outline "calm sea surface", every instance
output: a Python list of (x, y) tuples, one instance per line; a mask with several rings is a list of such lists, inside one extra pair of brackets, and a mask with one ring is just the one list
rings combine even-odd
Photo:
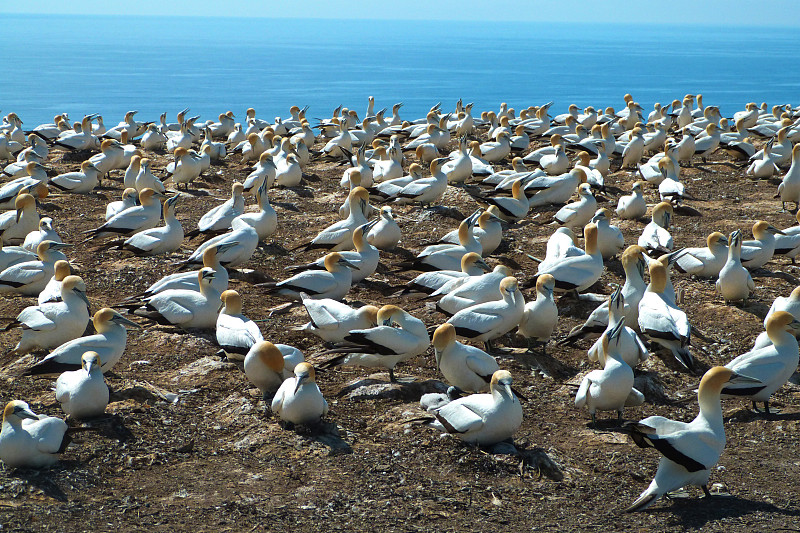
[(800, 104), (800, 70), (796, 64), (800, 38), (793, 29), (647, 26), (624, 23), (597, 26), (538, 23), (498, 23), (237, 19), (2, 15), (6, 33), (0, 57), (3, 75), (0, 105), (3, 114), (15, 110), (28, 125), (51, 121), (54, 114), (65, 111), (75, 120), (85, 113), (100, 112), (111, 126), (128, 110), (139, 109), (138, 120), (156, 120), (161, 112), (168, 111), (171, 122), (180, 108), (189, 107), (204, 120), (230, 109), (241, 119), (247, 107), (254, 107), (259, 117), (287, 116), (290, 105), (310, 105), (309, 117), (325, 117), (340, 103), (356, 110), (363, 119), (368, 94), (376, 97), (378, 109), (403, 101), (402, 117), (419, 118), (437, 101), (450, 111), (458, 98), (476, 103), (476, 110), (495, 109), (502, 100), (517, 108), (555, 100), (554, 112), (562, 112), (569, 104), (622, 107), (622, 96), (629, 91), (648, 111), (654, 102), (667, 103), (688, 93), (703, 93), (705, 103), (719, 105), (726, 116), (743, 107), (747, 101)]

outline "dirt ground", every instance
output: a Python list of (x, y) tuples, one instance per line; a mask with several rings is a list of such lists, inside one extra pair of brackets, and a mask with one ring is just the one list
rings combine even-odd
[[(0, 468), (0, 531), (262, 531), (292, 530), (369, 531), (632, 531), (800, 531), (800, 386), (790, 382), (772, 397), (779, 414), (768, 419), (753, 413), (747, 401), (725, 400), (727, 446), (711, 477), (713, 500), (694, 489), (635, 515), (620, 514), (650, 482), (660, 458), (658, 451), (637, 449), (608, 412), (600, 415), (600, 429), (592, 429), (587, 411), (574, 408), (574, 383), (595, 366), (586, 360), (587, 340), (573, 347), (548, 346), (548, 358), (528, 354), (510, 334), (499, 343), (514, 350), (499, 361), (526, 397), (523, 423), (514, 440), (518, 454), (492, 454), (408, 421), (422, 414), (417, 402), (420, 392), (441, 386), (432, 351), (398, 365), (399, 387), (355, 387), (352, 383), (370, 376), (382, 384), (388, 376), (365, 368), (342, 367), (318, 374), (318, 382), (331, 407), (321, 428), (283, 429), (237, 364), (218, 358), (212, 331), (186, 333), (170, 327), (148, 325), (143, 331), (130, 330), (127, 351), (106, 379), (113, 392), (106, 416), (87, 422), (100, 432), (80, 434), (56, 467), (41, 471)], [(271, 190), (270, 200), (278, 212), (279, 229), (245, 266), (255, 272), (232, 273), (231, 287), (243, 294), (245, 315), (258, 320), (266, 339), (299, 347), (309, 360), (325, 349), (318, 339), (290, 329), (307, 321), (302, 307), (270, 316), (267, 310), (283, 301), (253, 283), (285, 277), (284, 266), (315, 260), (317, 253), (286, 251), (334, 221), (345, 193), (337, 184), (345, 167), (314, 161), (305, 170), (305, 186), (297, 190)], [(81, 231), (101, 225), (106, 203), (119, 198), (122, 174), (118, 171), (92, 195), (53, 194), (40, 205), (40, 213), (51, 217), (65, 242), (76, 244), (66, 252), (85, 280), (94, 311), (140, 291), (167, 273), (201, 241), (186, 241), (181, 254), (147, 259), (81, 242)], [(781, 229), (796, 224), (792, 214), (780, 212), (780, 203), (772, 198), (778, 181), (752, 181), (720, 150), (707, 162), (681, 171), (700, 217), (675, 216), (672, 231), (677, 246), (704, 246), (707, 233), (742, 229), (746, 236), (755, 221), (763, 218)], [(788, 294), (797, 284), (798, 267), (779, 257), (754, 274), (757, 292), (744, 308), (724, 304), (710, 281), (672, 274), (692, 324), (712, 338), (709, 342), (696, 341), (692, 351), (703, 369), (726, 362), (751, 347), (773, 298)], [(644, 405), (624, 410), (629, 421), (656, 414), (687, 421), (696, 416), (697, 402), (689, 388), (700, 376), (679, 372), (653, 356), (637, 372), (655, 385)], [(63, 417), (52, 392), (53, 379), (18, 377), (39, 355), (19, 361), (9, 353), (19, 338), (18, 329), (0, 333), (0, 402), (23, 398), (36, 411)], [(207, 171), (178, 204), (178, 217), (188, 232), (202, 214), (230, 194), (230, 184), (250, 173), (237, 154)], [(516, 276), (526, 282), (537, 269), (526, 254), (542, 257), (556, 207), (532, 210), (527, 223), (510, 228), (490, 265), (503, 256), (519, 264)], [(456, 227), (459, 220), (413, 207), (397, 207), (405, 250), (420, 251), (421, 244)], [(383, 267), (370, 281), (353, 287), (346, 300), (381, 305), (390, 301), (386, 294), (415, 273), (391, 274)], [(556, 340), (585, 319), (594, 305), (562, 297)], [(429, 302), (406, 296), (397, 303), (432, 327), (445, 321)], [(612, 210), (636, 178), (627, 170), (609, 175), (605, 197)], [(468, 215), (476, 203), (462, 190), (450, 186), (442, 203)], [(47, 164), (51, 175), (77, 169), (82, 159), (52, 151)], [(609, 294), (610, 284), (623, 281), (621, 264), (613, 259), (594, 291)], [(35, 300), (31, 298), (0, 298), (0, 316), (10, 318)], [(623, 229), (627, 245), (635, 243), (646, 221), (612, 221)], [(148, 153), (158, 174), (171, 159), (164, 154)], [(382, 252), (382, 264), (388, 267), (406, 256)], [(656, 203), (657, 191), (646, 189), (649, 204)]]

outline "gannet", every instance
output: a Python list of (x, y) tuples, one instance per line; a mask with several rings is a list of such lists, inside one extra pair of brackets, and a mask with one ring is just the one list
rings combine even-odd
[(304, 242), (293, 249), (321, 249), (331, 251), (351, 250), (353, 246), (352, 235), (353, 230), (367, 222), (362, 205), (368, 202), (369, 194), (367, 190), (362, 187), (357, 187), (350, 192), (348, 199), (350, 206), (350, 211), (347, 219), (338, 221), (322, 230), (309, 242)]
[(455, 328), (450, 324), (446, 323), (441, 325), (434, 331), (432, 341), (436, 363), (447, 382), (463, 391), (470, 392), (485, 392), (489, 390), (489, 385), (493, 373), (500, 369), (495, 358), (478, 348), (457, 342)]
[(253, 212), (246, 212), (237, 218), (253, 227), (257, 234), (260, 241), (271, 235), (276, 231), (278, 222), (277, 219), (277, 214), (269, 202), (266, 182), (263, 182), (256, 192), (255, 198), (258, 210)]
[[(218, 246), (219, 262), (229, 268), (236, 267), (249, 261), (258, 246), (259, 236), (256, 230), (248, 221), (244, 214), (231, 220), (231, 231), (208, 240), (201, 245), (185, 260), (185, 264), (200, 264), (203, 260), (204, 253), (210, 246)], [(224, 251), (220, 251), (222, 245), (226, 245)]]
[[(615, 347), (616, 352), (624, 362), (633, 369), (641, 362), (648, 358), (649, 354), (645, 346), (633, 329), (625, 325), (626, 320), (625, 309), (625, 300), (622, 292), (622, 288), (618, 286), (607, 301), (608, 325), (604, 333), (608, 335), (617, 328)], [(592, 361), (598, 361), (601, 366), (605, 366), (606, 352), (602, 340), (598, 339), (588, 351), (588, 359)], [(622, 326), (618, 327), (621, 322)]]
[(81, 131), (70, 130), (60, 132), (57, 137), (53, 142), (54, 147), (72, 151), (88, 150), (97, 148), (100, 144), (99, 138), (92, 132), (91, 121), (91, 116), (84, 116), (81, 125)]
[(156, 227), (161, 218), (162, 207), (158, 199), (165, 195), (148, 188), (139, 193), (139, 201), (141, 205), (134, 206), (117, 213), (100, 226), (92, 230), (84, 231), (83, 234), (88, 235), (86, 241), (113, 235), (129, 236), (140, 231)]
[(202, 174), (202, 163), (199, 155), (194, 152), (182, 147), (174, 148), (174, 165), (170, 173), (170, 167), (168, 167), (168, 177), (162, 181), (172, 180), (177, 188), (182, 182), (187, 190), (190, 183)]
[(136, 307), (138, 303), (127, 304), (126, 307), (133, 307), (133, 313), (150, 319), (160, 324), (179, 326), (184, 329), (194, 328), (210, 329), (215, 327), (220, 305), (220, 295), (211, 284), (216, 272), (211, 268), (205, 267), (199, 271), (198, 276), (199, 291), (183, 289), (169, 289), (145, 298), (140, 307)]
[(100, 179), (113, 170), (127, 167), (128, 163), (122, 164), (124, 156), (124, 150), (123, 145), (116, 141), (111, 139), (106, 139), (101, 144), (101, 153), (91, 156), (89, 160), (99, 171)]
[(315, 371), (313, 366), (307, 363), (300, 363), (295, 368), (295, 377), (285, 380), (276, 392), (271, 404), (272, 411), (276, 413), (282, 420), (295, 424), (315, 424), (328, 412), (328, 405), (315, 381)]
[(71, 245), (60, 243), (55, 243), (51, 241), (44, 241), (37, 246), (37, 260), (23, 261), (10, 265), (0, 273), (0, 293), (13, 293), (30, 296), (38, 295), (44, 288), (53, 275), (55, 262), (60, 259), (64, 259), (64, 254), (58, 251)]
[(134, 155), (124, 173), (123, 180), (123, 188), (135, 188), (135, 181), (138, 174), (141, 168), (141, 161), (142, 157), (138, 155)]
[(797, 369), (799, 348), (795, 336), (800, 329), (800, 322), (788, 311), (773, 311), (765, 320), (765, 329), (771, 344), (762, 348), (754, 349), (737, 357), (724, 366), (739, 374), (745, 374), (760, 380), (760, 385), (749, 384), (740, 386), (730, 385), (722, 389), (723, 395), (751, 398), (755, 410), (757, 401), (764, 402), (765, 413), (769, 414), (769, 397), (785, 384)]
[(17, 326), (22, 328), (22, 335), (20, 340), (13, 350), (16, 354), (23, 355), (35, 350), (47, 350), (55, 348), (64, 343), (79, 337), (83, 334), (89, 321), (89, 302), (86, 296), (86, 287), (84, 282), (79, 276), (67, 276), (61, 284), (61, 301), (45, 303), (27, 307), (5, 329)]
[(549, 137), (550, 145), (534, 150), (523, 158), (524, 163), (539, 163), (544, 155), (554, 155), (561, 146), (562, 142), (561, 134), (554, 134)]
[(585, 247), (585, 253), (564, 257), (552, 262), (545, 261), (539, 264), (537, 275), (551, 274), (555, 280), (555, 289), (563, 291), (569, 291), (574, 290), (580, 292), (589, 288), (599, 279), (603, 271), (603, 258), (598, 248), (597, 243), (598, 230), (596, 224), (590, 223), (584, 227)]
[(523, 190), (523, 179), (519, 178), (514, 181), (511, 188), (512, 197), (501, 196), (495, 197), (473, 196), (480, 204), (495, 208), (498, 217), (503, 220), (509, 222), (518, 222), (527, 216), (530, 208), (530, 203), (528, 198)]
[(619, 217), (625, 219), (637, 219), (642, 217), (646, 214), (647, 206), (642, 191), (643, 182), (637, 180), (632, 187), (632, 193), (619, 199), (616, 212)]
[(244, 213), (245, 200), (243, 195), (244, 187), (242, 183), (234, 182), (232, 186), (231, 198), (206, 212), (200, 219), (198, 223), (198, 231), (201, 233), (215, 233), (229, 230), (231, 221), (236, 217)]
[(653, 208), (651, 222), (647, 224), (638, 240), (638, 245), (646, 249), (649, 253), (654, 252), (665, 253), (673, 250), (673, 239), (669, 232), (669, 228), (673, 211), (673, 208), (669, 202), (661, 202)]
[[(357, 170), (353, 170), (348, 176), (349, 185), (348, 190), (348, 195), (340, 206), (338, 211), (340, 218), (345, 219), (349, 216), (350, 209), (349, 200), (349, 192), (358, 187), (362, 186), (361, 173)], [(365, 204), (364, 216), (368, 218), (374, 212), (378, 210), (369, 204)], [(380, 185), (385, 185), (390, 182), (384, 182)], [(375, 189), (371, 189), (371, 191), (375, 191)]]
[(521, 424), (523, 415), (521, 406), (511, 387), (512, 375), (507, 370), (496, 370), (492, 376), (490, 383), (490, 393), (475, 394), (457, 399), (441, 407), (433, 413), (436, 419), (432, 426), (438, 429), (455, 435), (464, 442), (485, 446), (492, 445), (512, 437)]
[(117, 214), (129, 208), (137, 205), (138, 197), (137, 189), (132, 188), (124, 190), (121, 196), (121, 200), (109, 203), (106, 209), (105, 220), (108, 221)]
[(762, 267), (773, 258), (776, 245), (775, 234), (783, 235), (783, 232), (765, 221), (757, 221), (753, 226), (752, 233), (756, 240), (750, 240), (742, 242), (741, 253), (741, 262), (743, 266), (750, 270), (754, 270)]
[(652, 342), (659, 345), (670, 352), (680, 364), (690, 371), (694, 371), (694, 360), (688, 349), (690, 341), (691, 327), (686, 314), (667, 298), (664, 293), (666, 288), (667, 276), (667, 269), (660, 261), (654, 261), (649, 264), (650, 282), (638, 305), (638, 321), (641, 332)]
[(296, 366), (304, 361), (304, 357), (301, 351), (288, 345), (276, 344), (262, 340), (253, 344), (244, 357), (244, 371), (249, 381), (261, 391), (265, 400), (270, 399), (280, 386), (283, 381), (292, 377)]
[[(625, 281), (621, 290), (623, 298), (623, 311), (626, 326), (638, 331), (638, 305), (647, 287), (643, 278), (646, 265), (644, 258), (645, 249), (637, 245), (632, 245), (625, 250), (620, 258), (625, 274)], [(593, 338), (598, 336), (607, 329), (609, 322), (609, 313), (608, 300), (596, 308), (583, 324), (572, 329), (563, 343), (570, 343), (582, 338)]]
[(242, 314), (242, 299), (238, 292), (231, 290), (226, 290), (220, 296), (223, 306), (216, 320), (216, 337), (217, 343), (229, 358), (240, 359), (245, 356), (255, 343), (263, 340), (262, 334), (257, 324)]
[(751, 162), (746, 171), (745, 174), (755, 179), (768, 179), (781, 172), (776, 163), (780, 157), (772, 153), (773, 142), (774, 138), (769, 140), (761, 151), (760, 156), (754, 154), (751, 158)]
[(417, 179), (405, 186), (386, 200), (393, 200), (399, 204), (418, 203), (424, 205), (429, 205), (439, 201), (444, 194), (447, 188), (447, 177), (442, 170), (442, 165), (448, 160), (445, 158), (437, 158), (431, 162), (430, 166), (431, 176), (426, 178)]
[(482, 247), (470, 230), (475, 221), (470, 217), (466, 217), (460, 224), (458, 230), (459, 244), (437, 244), (428, 246), (419, 253), (413, 261), (400, 263), (399, 266), (405, 269), (422, 270), (456, 270), (460, 268), (462, 257), (469, 252), (482, 253)]
[(277, 168), (272, 157), (268, 152), (262, 153), (252, 171), (246, 178), (243, 183), (244, 187), (244, 193), (246, 196), (253, 195), (261, 185), (262, 183), (266, 183), (266, 189), (271, 188), (275, 180)]
[(349, 292), (352, 282), (352, 269), (357, 268), (345, 259), (337, 252), (331, 252), (325, 256), (324, 262), (325, 270), (309, 270), (301, 272), (283, 281), (265, 283), (260, 285), (268, 288), (270, 292), (276, 293), (290, 299), (300, 301), (302, 292), (316, 299), (326, 298), (341, 300)]
[(380, 217), (378, 221), (370, 230), (367, 235), (367, 241), (378, 249), (390, 251), (396, 248), (402, 235), (399, 227), (393, 217), (391, 207), (387, 206), (383, 206), (380, 210)]
[(792, 163), (787, 173), (783, 176), (781, 184), (778, 187), (777, 195), (781, 199), (783, 211), (787, 202), (794, 202), (796, 209), (800, 208), (800, 144), (796, 144), (792, 150)]
[(97, 352), (102, 363), (101, 370), (105, 372), (111, 369), (121, 357), (125, 349), (127, 338), (126, 326), (142, 329), (139, 325), (127, 319), (113, 309), (103, 308), (96, 312), (92, 320), (96, 334), (78, 338), (67, 342), (52, 351), (49, 355), (32, 367), (25, 371), (25, 375), (59, 374), (64, 371), (77, 369), (82, 366), (81, 359), (83, 354), (89, 351)]
[(469, 146), (469, 155), (472, 165), (472, 175), (489, 175), (494, 173), (494, 168), (489, 161), (488, 161), (481, 156), (481, 150), (479, 141), (475, 140), (470, 142)]
[(278, 159), (276, 166), (276, 175), (274, 183), (276, 186), (287, 187), (296, 187), (301, 184), (302, 176), (302, 171), (298, 157), (294, 154), (290, 154), (286, 159)]
[(622, 155), (623, 158), (621, 168), (631, 168), (636, 166), (642, 158), (644, 154), (645, 143), (641, 128), (635, 127), (632, 131), (630, 140), (623, 150)]
[(332, 343), (343, 342), (345, 337), (353, 330), (365, 330), (377, 326), (377, 318), (378, 308), (371, 305), (366, 305), (356, 309), (338, 301), (327, 298), (319, 299), (314, 299), (306, 295), (301, 295), (303, 305), (309, 317), (309, 322), (295, 329), (302, 331), (307, 331), (319, 337), (326, 342)]
[(491, 350), (491, 341), (507, 333), (519, 324), (523, 317), (525, 303), (516, 278), (507, 276), (500, 284), (500, 299), (481, 303), (462, 309), (449, 318), (447, 322), (454, 325), (458, 336), (485, 343), (487, 350)]
[[(391, 146), (387, 154), (385, 147), (379, 146), (375, 151), (371, 162), (373, 166), (373, 182), (381, 182), (391, 180), (403, 176), (403, 168), (401, 162), (402, 152)], [(366, 163), (370, 164), (370, 160)]]
[(565, 153), (562, 144), (554, 144), (555, 152), (551, 154), (549, 153), (542, 155), (538, 162), (540, 166), (548, 175), (555, 176), (566, 172), (569, 166), (569, 160)]
[(38, 295), (37, 302), (40, 305), (50, 302), (62, 301), (62, 283), (65, 278), (71, 274), (71, 268), (69, 262), (65, 260), (57, 260), (54, 264), (54, 272), (52, 277), (47, 284)]
[(161, 180), (152, 173), (151, 166), (151, 160), (148, 158), (142, 158), (140, 165), (140, 169), (134, 180), (134, 188), (139, 192), (143, 191), (146, 188), (150, 188), (162, 194), (166, 192), (166, 189)]
[(404, 289), (395, 295), (400, 296), (413, 293), (419, 293), (430, 294), (438, 290), (451, 280), (462, 278), (468, 276), (478, 276), (485, 272), (491, 271), (491, 269), (485, 262), (478, 253), (471, 252), (464, 255), (461, 260), (461, 266), (460, 270), (436, 270), (422, 273), (406, 284)]
[(464, 183), (468, 178), (472, 176), (472, 161), (468, 153), (466, 135), (459, 137), (459, 148), (457, 152), (449, 154), (450, 160), (443, 165), (442, 170), (446, 175), (449, 183)]
[(679, 271), (687, 273), (698, 277), (713, 278), (718, 276), (720, 271), (727, 261), (728, 255), (728, 248), (729, 240), (721, 233), (715, 231), (708, 235), (707, 240), (707, 247), (703, 248), (684, 248), (684, 254), (678, 258), (676, 263)]
[(567, 173), (556, 176), (543, 176), (537, 177), (528, 182), (524, 187), (525, 194), (529, 195), (529, 208), (547, 205), (567, 203), (579, 185), (586, 182), (586, 174), (579, 168), (574, 168)]
[(738, 374), (724, 367), (713, 367), (702, 377), (698, 390), (699, 415), (689, 423), (671, 420), (660, 416), (652, 416), (635, 423), (626, 424), (635, 443), (642, 448), (653, 447), (662, 454), (656, 474), (648, 488), (627, 508), (626, 512), (642, 511), (659, 498), (686, 485), (701, 486), (708, 495), (707, 484), (711, 469), (719, 459), (726, 442), (720, 398), (720, 393), (726, 386), (759, 384), (758, 380)]
[(751, 156), (750, 161), (754, 163), (760, 160), (764, 166), (770, 163), (774, 165), (782, 165), (790, 161), (792, 156), (793, 142), (798, 140), (789, 138), (789, 132), (791, 128), (795, 128), (795, 131), (800, 131), (796, 128), (797, 124), (792, 123), (782, 127), (775, 134), (760, 151), (756, 152)]
[(0, 210), (10, 210), (15, 209), (15, 202), (18, 195), (27, 193), (42, 199), (48, 196), (47, 177), (44, 173), (44, 179), (39, 180), (39, 170), (33, 169), (34, 175), (26, 175), (7, 182), (0, 188)]
[(144, 124), (135, 121), (133, 117), (139, 111), (130, 111), (125, 114), (124, 119), (116, 126), (107, 130), (103, 137), (119, 140), (121, 137), (123, 132), (130, 136), (131, 139), (138, 137), (143, 132), (145, 127)]
[(20, 193), (15, 200), (15, 211), (10, 211), (0, 214), (0, 238), (7, 244), (21, 244), (29, 233), (37, 230), (40, 218), (37, 210), (35, 198), (31, 194), (25, 193)]
[[(12, 181), (3, 186), (3, 197), (6, 198), (10, 193), (8, 190), (12, 183), (19, 186), (30, 183), (32, 179), (43, 183), (47, 183), (48, 179), (46, 172), (47, 168), (43, 165), (44, 159), (32, 152), (28, 152), (15, 162), (4, 167), (0, 173), (6, 175)], [(28, 178), (26, 181), (20, 178)]]
[(582, 256), (585, 252), (576, 246), (574, 233), (569, 228), (563, 227), (558, 227), (550, 236), (547, 241), (546, 247), (545, 258), (541, 261), (540, 265), (550, 265), (566, 257)]
[(624, 238), (620, 229), (616, 226), (610, 225), (609, 220), (611, 213), (609, 209), (602, 208), (597, 210), (591, 220), (597, 227), (598, 231), (598, 247), (604, 260), (614, 256), (624, 248)]
[(50, 179), (50, 183), (59, 189), (65, 191), (82, 194), (87, 194), (94, 190), (99, 184), (98, 176), (99, 174), (97, 167), (87, 160), (81, 164), (81, 170), (78, 172), (72, 172), (56, 176)]
[[(353, 233), (353, 240), (355, 251), (347, 251), (339, 252), (340, 256), (352, 265), (352, 283), (357, 283), (374, 274), (377, 268), (379, 260), (379, 250), (366, 241), (364, 235), (378, 220), (374, 220), (355, 229)], [(315, 261), (307, 264), (291, 266), (285, 269), (291, 272), (301, 272), (307, 270), (320, 270), (325, 269), (325, 258), (323, 257)]]
[(158, 125), (152, 123), (147, 126), (147, 128), (140, 141), (140, 145), (144, 150), (155, 151), (165, 150), (167, 143), (167, 136), (158, 130)]
[(56, 400), (60, 403), (64, 413), (73, 418), (88, 418), (98, 416), (104, 413), (109, 401), (109, 389), (105, 382), (101, 366), (101, 362), (97, 353), (92, 351), (86, 351), (81, 358), (81, 370), (67, 371), (60, 375), (56, 382), (55, 391)]
[[(221, 293), (227, 290), (229, 278), (227, 271), (220, 261), (220, 257), (230, 248), (235, 247), (237, 243), (231, 242), (228, 242), (217, 245), (213, 245), (206, 248), (201, 255), (203, 267), (208, 267), (214, 269), (215, 275), (212, 284), (217, 291)], [(199, 291), (198, 278), (199, 270), (185, 272), (179, 272), (165, 276), (148, 287), (142, 294), (137, 296), (151, 296), (168, 289), (188, 289)]]
[[(576, 166), (582, 169), (587, 177), (587, 183), (593, 187), (602, 190), (604, 189), (604, 176), (610, 171), (610, 163), (606, 155), (601, 142), (594, 141), (599, 147), (598, 152), (599, 156), (597, 160), (591, 160), (589, 153), (584, 151), (580, 152), (577, 159), (580, 164)], [(599, 164), (601, 169), (595, 168), (594, 164)]]
[(64, 114), (55, 116), (52, 123), (43, 123), (33, 128), (32, 133), (47, 141), (51, 141), (57, 138), (60, 133), (69, 129), (68, 115)]
[(437, 303), (436, 309), (444, 314), (451, 315), (465, 308), (481, 303), (497, 300), (497, 296), (502, 281), (511, 274), (511, 270), (503, 265), (498, 265), (489, 273), (478, 276), (464, 276), (451, 279), (430, 295), (432, 297), (441, 297)]
[(577, 408), (587, 407), (592, 419), (592, 424), (596, 426), (596, 410), (617, 410), (618, 420), (622, 420), (623, 409), (627, 405), (641, 405), (644, 401), (644, 397), (637, 389), (633, 388), (634, 374), (632, 369), (619, 353), (618, 341), (620, 332), (625, 328), (624, 322), (620, 321), (609, 331), (603, 334), (598, 341), (604, 355), (604, 364), (603, 369), (589, 372), (583, 379), (575, 398), (575, 404)]
[(582, 183), (577, 189), (579, 200), (564, 206), (555, 213), (554, 219), (560, 224), (571, 228), (577, 226), (582, 227), (590, 221), (597, 208), (597, 202), (592, 194), (590, 185), (587, 183)]
[(47, 467), (57, 463), (59, 459), (58, 454), (64, 451), (68, 442), (64, 438), (68, 427), (66, 423), (59, 418), (36, 414), (31, 411), (27, 403), (19, 400), (14, 400), (5, 405), (3, 415), (2, 430), (0, 434), (0, 459), (3, 463), (12, 468), (38, 468)]
[(352, 330), (344, 337), (344, 344), (325, 353), (337, 353), (341, 354), (323, 363), (324, 367), (348, 365), (387, 368), (391, 382), (396, 382), (394, 368), (398, 363), (425, 352), (430, 344), (430, 338), (425, 324), (396, 305), (385, 305), (378, 310), (376, 327)]
[(736, 230), (730, 236), (730, 244), (728, 248), (728, 253), (727, 260), (719, 272), (715, 287), (717, 292), (722, 296), (726, 303), (730, 301), (741, 301), (746, 302), (750, 295), (755, 289), (755, 285), (749, 272), (742, 264), (740, 258), (742, 244), (740, 231)]
[(705, 158), (715, 151), (719, 147), (720, 141), (720, 133), (716, 124), (711, 123), (704, 127), (707, 135), (696, 139), (695, 142), (695, 155), (700, 155), (705, 163)]
[(2, 239), (0, 239), (0, 271), (4, 270), (8, 267), (17, 263), (36, 260), (38, 255), (20, 246), (2, 246)]
[(685, 131), (681, 139), (676, 145), (677, 157), (679, 163), (690, 162), (696, 151), (695, 137), (687, 131)]
[(501, 131), (497, 136), (495, 141), (490, 141), (482, 143), (480, 146), (481, 157), (491, 163), (499, 162), (507, 157), (511, 152), (511, 148), (510, 135), (508, 131)]
[(165, 200), (163, 204), (163, 217), (165, 225), (140, 231), (129, 237), (122, 243), (121, 247), (138, 255), (157, 255), (174, 252), (179, 249), (184, 238), (184, 233), (180, 222), (175, 215), (175, 207), (180, 197), (179, 194)]
[[(475, 238), (481, 245), (481, 256), (488, 256), (499, 246), (502, 240), (502, 221), (499, 210), (496, 206), (490, 206), (488, 209), (478, 214), (474, 224), (471, 228), (472, 233)], [(439, 243), (459, 243), (458, 229), (450, 232), (440, 239)]]
[(407, 185), (415, 181), (423, 178), (422, 166), (417, 163), (412, 163), (409, 167), (407, 175), (383, 181), (372, 186), (369, 190), (371, 196), (386, 200), (398, 194)]
[(249, 133), (247, 136), (247, 140), (239, 143), (234, 150), (237, 151), (241, 150), (242, 154), (242, 162), (244, 162), (260, 160), (261, 155), (266, 151), (267, 147), (264, 142), (264, 139), (257, 133)]
[(546, 345), (549, 341), (558, 320), (558, 310), (553, 298), (553, 291), (555, 287), (555, 280), (550, 274), (543, 274), (536, 279), (536, 299), (526, 303), (521, 321), (518, 328), (518, 333), (528, 341), (529, 352), (534, 342), (539, 344), (544, 355)]
[(40, 243), (47, 240), (58, 243), (63, 241), (53, 227), (53, 220), (49, 217), (42, 217), (39, 222), (39, 229), (31, 232), (26, 236), (22, 244), (22, 248), (35, 253)]

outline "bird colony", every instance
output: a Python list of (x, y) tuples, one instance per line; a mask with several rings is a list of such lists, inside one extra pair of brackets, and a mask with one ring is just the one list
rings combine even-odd
[[(515, 111), (507, 106), (478, 113), (460, 101), (449, 111), (438, 103), (423, 117), (401, 117), (402, 104), (377, 110), (371, 97), (365, 113), (339, 106), (330, 117), (311, 118), (307, 108), (292, 107), (290, 117), (263, 120), (250, 108), (239, 117), (229, 110), (210, 121), (181, 110), (172, 124), (164, 113), (155, 121), (138, 121), (134, 110), (111, 128), (96, 114), (74, 123), (63, 113), (50, 124), (32, 125), (10, 112), (0, 127), (0, 158), (5, 160), (0, 193), (0, 289), (6, 316), (4, 370), (11, 391), (45, 387), (30, 398), (6, 396), (0, 440), (0, 459), (7, 467), (36, 468), (55, 466), (74, 432), (89, 432), (71, 447), (104, 437), (90, 432), (114, 405), (114, 380), (135, 379), (147, 362), (148, 334), (173, 341), (165, 349), (185, 367), (199, 357), (184, 341), (216, 344), (216, 360), (265, 406), (263, 424), (292, 430), (337, 426), (337, 405), (351, 401), (336, 393), (341, 374), (386, 393), (407, 389), (419, 392), (407, 403), (406, 431), (450, 436), (492, 452), (521, 438), (536, 442), (535, 426), (523, 424), (545, 383), (560, 385), (563, 411), (591, 433), (626, 433), (628, 445), (656, 449), (639, 455), (645, 473), (637, 500), (619, 504), (619, 510), (640, 511), (680, 488), (696, 485), (709, 495), (708, 480), (727, 444), (723, 409), (731, 403), (757, 417), (775, 417), (774, 398), (787, 410), (785, 387), (798, 367), (800, 288), (784, 270), (800, 251), (800, 227), (787, 212), (800, 198), (800, 109), (752, 104), (728, 118), (693, 94), (648, 112), (628, 94), (618, 109), (569, 106), (567, 113), (554, 114), (549, 103)], [(723, 350), (728, 329), (720, 319), (746, 309), (763, 319), (763, 331), (742, 354)], [(729, 196), (721, 169), (748, 187), (770, 187), (769, 222), (748, 215), (748, 198)], [(670, 419), (668, 406), (681, 398), (692, 416)], [(741, 207), (737, 218), (727, 220), (714, 213), (733, 204)], [(54, 383), (55, 403), (45, 388)]]

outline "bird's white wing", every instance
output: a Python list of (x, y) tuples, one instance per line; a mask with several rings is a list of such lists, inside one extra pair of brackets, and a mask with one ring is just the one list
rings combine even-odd
[(483, 427), (484, 421), (482, 417), (468, 406), (461, 402), (456, 401), (445, 405), (438, 410), (434, 415), (441, 425), (450, 433), (465, 433), (471, 431), (477, 431)]
[(48, 317), (44, 314), (39, 306), (30, 306), (26, 308), (18, 315), (17, 320), (22, 323), (24, 328), (43, 331), (46, 330), (52, 330), (56, 328), (56, 324)]

